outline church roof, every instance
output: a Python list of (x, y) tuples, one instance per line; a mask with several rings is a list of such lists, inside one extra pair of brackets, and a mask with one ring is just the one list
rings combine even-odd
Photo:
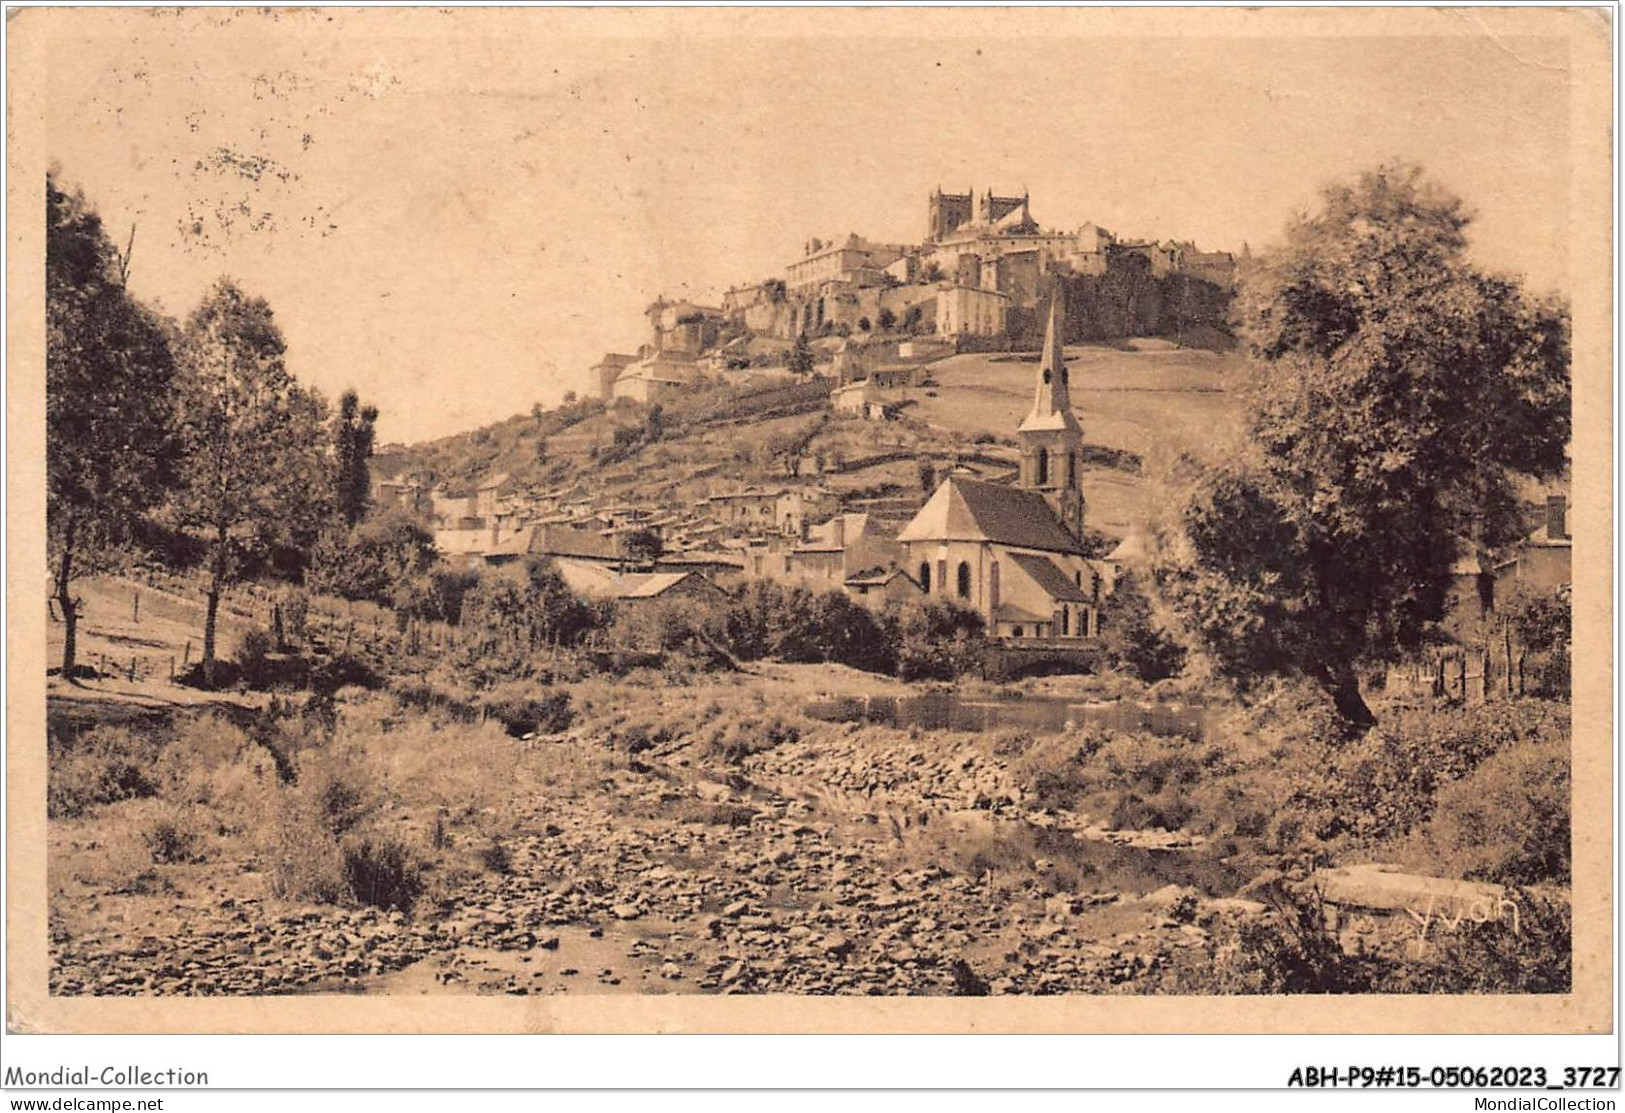
[(1031, 554), (1011, 553), (1007, 556), (1025, 572), (1047, 594), (1056, 602), (1088, 602), (1089, 597), (1048, 558)]
[(1081, 551), (1042, 495), (1034, 491), (950, 475), (897, 537), (900, 542), (958, 540), (991, 542), (1016, 547), (1072, 554)]

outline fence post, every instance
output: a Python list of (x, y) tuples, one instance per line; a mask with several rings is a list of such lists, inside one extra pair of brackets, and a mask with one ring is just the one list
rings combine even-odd
[(140, 590), (136, 589), (133, 593), (132, 623), (139, 624), (140, 600)]
[(183, 668), (189, 665), (190, 657), (191, 642), (189, 638), (185, 643), (183, 654), (182, 664)]

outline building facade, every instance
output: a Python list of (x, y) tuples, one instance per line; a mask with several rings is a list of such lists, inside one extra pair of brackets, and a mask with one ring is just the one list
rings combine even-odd
[(938, 335), (947, 338), (966, 336), (994, 337), (1003, 335), (1006, 331), (1010, 300), (1009, 296), (998, 291), (968, 285), (954, 284), (938, 291), (936, 321)]

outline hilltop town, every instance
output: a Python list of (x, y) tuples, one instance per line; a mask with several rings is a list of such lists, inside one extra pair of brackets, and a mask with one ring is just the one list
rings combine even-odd
[[(269, 303), (222, 277), (183, 325), (167, 326), (115, 280), (124, 260), (83, 197), (51, 186), (53, 561), (48, 631), (52, 989), (56, 994), (746, 992), (949, 994), (1560, 991), (1569, 985), (1569, 585), (1567, 316), (1462, 260), (1452, 204), (1433, 201), (1410, 170), (1381, 167), (1256, 269), (1188, 244), (1125, 242), (1095, 226), (1046, 231), (1023, 197), (932, 192), (919, 244), (811, 240), (780, 276), (727, 291), (718, 306), (656, 300), (642, 346), (581, 369), (594, 388), (437, 442), (374, 448), (375, 410), (349, 390), (333, 406), (292, 379)], [(1428, 221), (1376, 253), (1392, 290), (1363, 283), (1370, 230), (1394, 204)], [(1417, 939), (1415, 908), (1447, 908), (1453, 934)], [(1225, 332), (1234, 286), (1246, 349)]]
[[(938, 593), (975, 607), (993, 636), (1046, 642), (1086, 640), (1098, 626), (1089, 614), (1133, 547), (1113, 555), (1133, 513), (1118, 493), (1107, 532), (1087, 523), (1084, 472), (1092, 466), (1106, 486), (1134, 483), (1135, 453), (1086, 445), (1068, 391), (1068, 343), (1151, 356), (1134, 370), (1152, 377), (1157, 355), (1175, 353), (1209, 391), (1223, 375), (1224, 313), (1237, 268), (1234, 256), (1185, 243), (1126, 241), (1091, 223), (1069, 231), (1046, 229), (1034, 218), (1029, 197), (937, 191), (928, 197), (925, 234), (917, 244), (811, 239), (778, 277), (728, 289), (716, 307), (661, 298), (648, 307), (648, 339), (633, 353), (608, 352), (590, 371), (594, 392), (556, 407), (441, 445), (380, 451), (373, 468), (373, 504), (425, 519), (444, 558), (476, 567), (549, 557), (573, 589), (590, 598), (632, 600), (714, 590), (714, 583), (761, 578), (840, 590), (867, 606)], [(1005, 427), (980, 415), (968, 424), (928, 410), (967, 391), (939, 381), (969, 377), (1037, 396), (1031, 413)], [(682, 452), (707, 430), (731, 427), (755, 452)], [(949, 541), (990, 548), (947, 556)]]

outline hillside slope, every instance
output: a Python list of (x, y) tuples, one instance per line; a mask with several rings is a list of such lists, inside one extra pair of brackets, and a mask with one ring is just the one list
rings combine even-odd
[[(927, 385), (885, 392), (898, 405), (899, 420), (874, 423), (830, 414), (826, 401), (832, 382), (824, 378), (736, 387), (708, 384), (666, 404), (652, 418), (650, 408), (626, 403), (607, 408), (595, 401), (515, 417), (450, 438), (383, 452), (377, 464), (388, 474), (419, 472), (455, 491), (468, 491), (488, 474), (507, 473), (516, 487), (537, 489), (580, 483), (591, 491), (628, 502), (680, 505), (715, 492), (751, 484), (820, 479), (847, 496), (919, 495), (920, 460), (932, 461), (936, 476), (957, 458), (987, 475), (1007, 474), (1016, 464), (1014, 433), (1031, 403), (1037, 356), (1018, 353), (959, 354), (931, 364)], [(1247, 368), (1238, 355), (1179, 349), (1142, 351), (1095, 345), (1068, 347), (1073, 396), (1090, 448), (1084, 483), (1093, 526), (1120, 536), (1138, 516), (1145, 494), (1144, 467), (1181, 451), (1203, 449), (1239, 427), (1240, 406), (1233, 391)], [(799, 444), (799, 456), (783, 452), (786, 443)]]

